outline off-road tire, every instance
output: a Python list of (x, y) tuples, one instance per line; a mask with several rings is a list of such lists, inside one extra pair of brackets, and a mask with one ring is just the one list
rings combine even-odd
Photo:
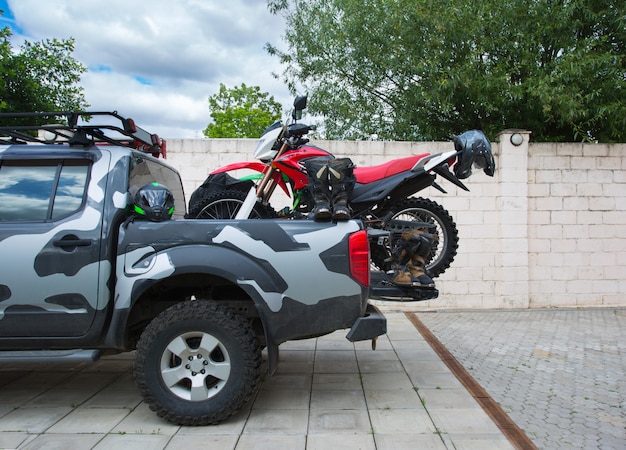
[(214, 424), (231, 416), (247, 403), (255, 391), (260, 381), (261, 349), (251, 326), (245, 319), (223, 306), (207, 301), (195, 300), (177, 304), (164, 311), (146, 327), (137, 346), (134, 375), (137, 386), (149, 407), (160, 417), (179, 425), (203, 425)]
[[(234, 219), (245, 200), (247, 193), (239, 190), (230, 189), (209, 193), (199, 198), (189, 205), (188, 217), (198, 219)], [(250, 217), (254, 219), (267, 219), (276, 217), (276, 213), (269, 207), (257, 202), (254, 207)]]

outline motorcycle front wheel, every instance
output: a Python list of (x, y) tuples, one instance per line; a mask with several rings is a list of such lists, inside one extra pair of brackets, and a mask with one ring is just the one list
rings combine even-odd
[[(392, 219), (427, 223), (435, 228), (436, 239), (426, 263), (426, 270), (429, 276), (436, 277), (442, 274), (451, 265), (457, 252), (458, 244), (458, 232), (455, 222), (448, 212), (440, 204), (428, 199), (411, 197), (386, 208), (379, 216), (383, 217), (391, 212)], [(390, 255), (387, 250), (382, 251), (379, 246), (378, 249), (372, 248), (372, 261), (376, 266), (385, 271), (391, 269)]]
[[(239, 190), (224, 190), (207, 194), (193, 202), (189, 207), (188, 217), (196, 219), (234, 219), (237, 213), (243, 204), (246, 197), (247, 193)], [(254, 219), (264, 219), (275, 218), (276, 215), (272, 208), (257, 202), (252, 211), (249, 218)]]

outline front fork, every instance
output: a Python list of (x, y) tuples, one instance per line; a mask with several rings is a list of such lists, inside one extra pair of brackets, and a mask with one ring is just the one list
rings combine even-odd
[[(273, 193), (276, 187), (276, 183), (273, 179), (273, 175), (276, 169), (271, 162), (266, 172), (257, 187), (253, 186), (250, 189), (241, 207), (234, 218), (240, 220), (249, 218), (257, 201), (267, 202)], [(278, 159), (288, 148), (287, 144), (283, 143), (274, 160)]]

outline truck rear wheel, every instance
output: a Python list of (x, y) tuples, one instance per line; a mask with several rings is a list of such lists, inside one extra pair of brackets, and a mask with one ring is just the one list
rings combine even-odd
[(251, 326), (246, 320), (223, 306), (206, 301), (197, 300), (177, 304), (169, 308), (154, 319), (144, 331), (137, 347), (134, 375), (139, 390), (151, 409), (160, 417), (179, 425), (208, 425), (224, 420), (239, 410), (251, 397), (260, 381), (261, 350)]

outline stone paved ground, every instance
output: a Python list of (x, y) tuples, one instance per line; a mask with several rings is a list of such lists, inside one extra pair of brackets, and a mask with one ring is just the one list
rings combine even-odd
[[(236, 416), (222, 424), (210, 427), (180, 427), (165, 422), (152, 413), (140, 398), (131, 376), (132, 354), (108, 357), (91, 364), (12, 364), (0, 366), (0, 448), (40, 449), (182, 449), (199, 448), (248, 450), (261, 448), (314, 450), (338, 448), (476, 450), (506, 449), (512, 446), (403, 313), (390, 308), (387, 313), (389, 334), (380, 338), (376, 352), (371, 351), (369, 342), (351, 344), (341, 331), (321, 338), (287, 343), (281, 347), (281, 364), (275, 377), (266, 377), (255, 399)], [(572, 311), (554, 310), (526, 311), (417, 313), (418, 317), (541, 449), (626, 449), (626, 310), (600, 309)]]
[(540, 449), (626, 449), (626, 309), (594, 309), (590, 310), (555, 310), (418, 313), (423, 322), (524, 431)]
[(138, 450), (184, 450), (206, 448), (213, 450), (318, 450), (341, 449), (384, 450), (406, 449), (459, 450), (510, 449), (514, 448), (494, 422), (450, 371), (403, 313), (387, 313), (389, 333), (378, 340), (377, 351), (372, 351), (370, 342), (351, 343), (345, 339), (345, 330), (315, 339), (289, 342), (281, 345), (280, 363), (276, 375), (264, 379), (256, 396), (239, 413), (218, 425), (202, 427), (176, 426), (157, 417), (142, 400), (133, 382), (131, 371), (133, 354), (114, 355), (89, 364), (81, 363), (0, 364), (0, 449), (48, 450), (52, 449), (91, 450), (127, 449)]

